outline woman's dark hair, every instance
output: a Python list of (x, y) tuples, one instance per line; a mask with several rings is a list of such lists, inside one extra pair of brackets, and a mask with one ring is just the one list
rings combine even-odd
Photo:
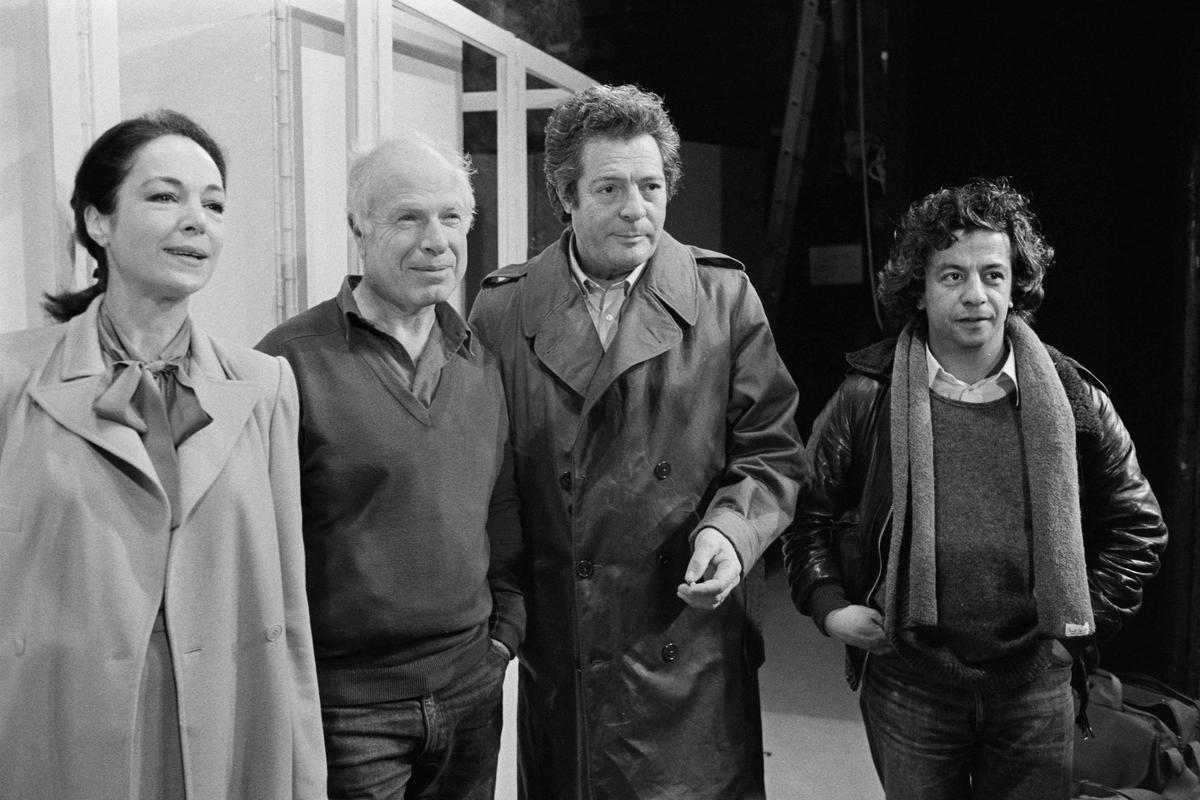
[(221, 148), (203, 128), (185, 115), (168, 109), (160, 109), (118, 123), (101, 135), (88, 149), (76, 174), (71, 202), (74, 214), (75, 236), (97, 263), (95, 274), (97, 282), (80, 291), (66, 291), (44, 295), (43, 307), (55, 321), (64, 322), (84, 311), (92, 300), (107, 289), (108, 266), (105, 251), (88, 233), (85, 221), (85, 210), (91, 205), (104, 215), (114, 213), (118, 189), (132, 167), (140, 149), (150, 142), (162, 136), (175, 135), (189, 138), (206, 151), (217, 165), (223, 185), (226, 177), (226, 166)]
[(901, 324), (922, 319), (924, 315), (917, 305), (925, 290), (925, 271), (932, 253), (953, 246), (956, 231), (988, 230), (1006, 234), (1010, 242), (1013, 270), (1012, 313), (1029, 322), (1044, 298), (1043, 280), (1054, 259), (1054, 250), (1042, 236), (1036, 217), (1030, 208), (1028, 199), (1010, 186), (1005, 178), (993, 180), (975, 179), (962, 186), (941, 189), (912, 204), (902, 219), (895, 233), (889, 260), (879, 274), (878, 297), (885, 310)]

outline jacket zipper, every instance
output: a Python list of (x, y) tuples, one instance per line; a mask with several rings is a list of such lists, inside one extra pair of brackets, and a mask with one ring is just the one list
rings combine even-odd
[(893, 509), (889, 505), (889, 509), (882, 526), (880, 530), (880, 535), (877, 539), (877, 551), (879, 567), (877, 574), (871, 587), (865, 597), (865, 603), (870, 606), (873, 596), (879, 588), (882, 582), (885, 573), (883, 547), (883, 540), (882, 533), (887, 529), (891, 522), (893, 514)]
[[(883, 531), (887, 529), (891, 522), (894, 508), (890, 505), (877, 541), (877, 551), (879, 567), (874, 582), (865, 597), (865, 603), (870, 607), (873, 596), (881, 585), (885, 572), (883, 553)], [(867, 668), (868, 662), (872, 654), (867, 650), (860, 672), (860, 681)]]

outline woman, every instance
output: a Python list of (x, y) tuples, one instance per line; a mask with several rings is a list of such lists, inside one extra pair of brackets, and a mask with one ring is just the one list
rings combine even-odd
[(0, 336), (0, 775), (0, 797), (65, 800), (89, 798), (247, 798), (323, 798), (325, 767), (304, 581), (296, 448), (298, 401), (287, 362), (209, 339), (188, 317), (188, 299), (211, 278), (223, 243), (225, 165), (221, 150), (203, 129), (180, 113), (160, 111), (117, 124), (92, 144), (77, 173), (72, 201), (78, 238), (97, 262), (96, 283), (84, 291), (47, 297), (46, 309), (62, 324)]

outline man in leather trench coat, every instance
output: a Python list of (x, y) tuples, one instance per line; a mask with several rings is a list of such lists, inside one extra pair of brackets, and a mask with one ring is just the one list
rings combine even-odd
[(794, 424), (797, 390), (779, 358), (761, 305), (740, 264), (727, 256), (680, 244), (662, 230), (666, 204), (680, 176), (678, 135), (656, 96), (631, 87), (598, 86), (563, 101), (547, 124), (545, 167), (549, 193), (570, 226), (559, 241), (526, 263), (505, 267), (487, 277), (470, 318), (500, 363), (510, 412), (515, 468), (532, 571), (526, 590), (528, 634), (521, 648), (518, 733), (520, 797), (531, 800), (660, 798), (718, 800), (763, 797), (762, 752), (757, 673), (763, 651), (754, 613), (762, 552), (787, 524), (808, 473)]
[(848, 678), (853, 689), (862, 684), (860, 702), (872, 757), (889, 800), (961, 800), (965, 798), (1067, 798), (1070, 794), (1073, 707), (1070, 680), (1072, 661), (1094, 642), (1111, 637), (1140, 606), (1143, 584), (1156, 573), (1167, 535), (1156, 499), (1138, 465), (1132, 442), (1104, 389), (1089, 371), (1039, 340), (1027, 323), (1043, 296), (1042, 281), (1053, 256), (1024, 197), (1003, 182), (977, 181), (931, 194), (911, 207), (902, 221), (878, 290), (883, 305), (906, 325), (899, 337), (848, 355), (850, 373), (815, 423), (808, 449), (815, 470), (814, 486), (784, 538), (784, 554), (794, 602), (824, 632), (848, 644)]

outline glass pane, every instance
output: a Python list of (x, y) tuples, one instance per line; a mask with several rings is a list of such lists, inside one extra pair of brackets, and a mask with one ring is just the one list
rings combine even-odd
[[(499, 266), (498, 192), (497, 115), (496, 111), (468, 111), (463, 114), (463, 151), (469, 155), (476, 170), (472, 182), (475, 190), (476, 208), (474, 225), (468, 236), (469, 257), (467, 270), (464, 279), (464, 301), (466, 310), (471, 307), (483, 277)], [(497, 88), (497, 58), (467, 42), (462, 44), (462, 81), (464, 93), (475, 92), (494, 92)]]
[(468, 236), (468, 267), (464, 278), (465, 308), (470, 308), (478, 291), (480, 282), (488, 273), (502, 265), (498, 263), (498, 200), (497, 113), (492, 111), (463, 113), (463, 149), (470, 157), (476, 170), (473, 180), (476, 203), (475, 222)]
[(544, 129), (550, 114), (550, 109), (532, 109), (527, 112), (527, 148), (528, 226), (529, 230), (528, 251), (530, 256), (540, 252), (559, 237), (564, 227), (550, 200), (543, 171), (544, 163), (545, 140)]
[(345, 42), (343, 25), (339, 22), (295, 9), (293, 13), (293, 39), (294, 109), (297, 116), (295, 156), (297, 181), (296, 189), (298, 310), (303, 310), (334, 296), (351, 266), (346, 221), (346, 160)]
[(490, 54), (464, 41), (462, 52), (463, 86), (463, 92), (484, 91), (496, 91), (497, 87), (496, 66), (496, 58)]

